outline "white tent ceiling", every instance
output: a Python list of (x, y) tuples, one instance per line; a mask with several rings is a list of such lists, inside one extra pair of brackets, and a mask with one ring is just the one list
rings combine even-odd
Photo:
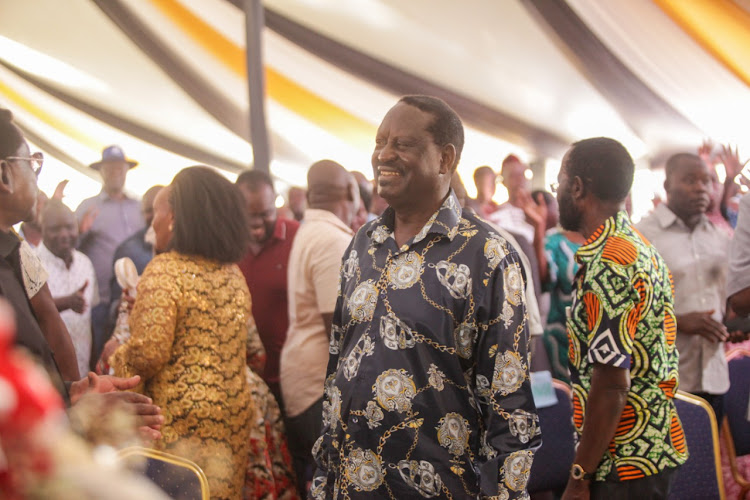
[[(475, 167), (484, 164), (495, 166), (510, 152), (555, 167), (567, 143), (589, 136), (606, 135), (620, 140), (645, 167), (677, 148), (694, 150), (704, 137), (740, 145), (741, 152), (750, 150), (742, 122), (750, 109), (750, 93), (743, 77), (670, 16), (669, 0), (556, 0), (474, 0), (463, 2), (424, 0), (265, 0), (268, 25), (263, 34), (273, 172), (284, 185), (303, 184), (307, 166), (323, 156), (369, 174), (369, 156), (374, 133), (381, 117), (405, 89), (438, 89), (457, 102), (467, 127), (467, 143), (460, 170), (466, 181)], [(117, 143), (142, 164), (129, 175), (128, 188), (138, 194), (154, 183), (167, 183), (178, 169), (194, 163), (210, 163), (231, 175), (252, 163), (252, 148), (248, 140), (248, 90), (244, 72), (245, 14), (230, 0), (0, 0), (0, 104), (13, 110), (30, 139), (53, 159), (39, 181), (47, 192), (62, 178), (71, 178), (67, 201), (72, 205), (99, 189), (86, 165), (96, 160), (106, 144)], [(571, 32), (594, 37), (601, 52), (617, 64), (591, 64), (598, 59), (572, 43), (564, 23), (549, 16), (552, 6), (578, 23)], [(323, 44), (315, 46), (300, 42), (299, 33), (310, 34)], [(729, 0), (716, 0), (714, 7), (739, 8)], [(349, 57), (349, 64), (334, 59), (343, 49)], [(638, 178), (654, 183), (648, 172)]]

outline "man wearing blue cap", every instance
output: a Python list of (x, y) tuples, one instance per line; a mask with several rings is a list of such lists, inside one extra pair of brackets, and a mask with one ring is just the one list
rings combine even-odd
[(93, 340), (91, 361), (95, 363), (98, 359), (108, 334), (107, 323), (109, 302), (118, 297), (110, 297), (110, 281), (113, 276), (113, 258), (115, 250), (124, 240), (144, 226), (144, 220), (140, 210), (140, 202), (126, 195), (124, 188), (127, 171), (138, 163), (127, 159), (121, 147), (113, 144), (103, 150), (101, 160), (89, 166), (101, 173), (103, 183), (102, 190), (98, 195), (83, 201), (76, 210), (80, 235), (79, 250), (88, 256), (93, 264), (97, 278), (99, 294), (99, 304), (91, 310)]

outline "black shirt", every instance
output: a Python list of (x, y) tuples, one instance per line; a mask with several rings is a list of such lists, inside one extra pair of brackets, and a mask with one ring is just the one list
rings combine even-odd
[(457, 199), (452, 193), (419, 234), (399, 248), (393, 236), (394, 216), (392, 208), (358, 232), (343, 259), (340, 294), (334, 315), (323, 409), (323, 433), (313, 452), (318, 466), (312, 487), (313, 499), (344, 497), (396, 498), (433, 497), (473, 498), (490, 496), (502, 498), (527, 498), (526, 487), (534, 451), (541, 443), (528, 372), (528, 334), (524, 274), (517, 252), (488, 224), (472, 214), (462, 212)]
[(48, 373), (53, 384), (68, 405), (69, 397), (51, 349), (42, 332), (36, 317), (33, 312), (23, 284), (21, 259), (19, 250), (21, 242), (16, 233), (0, 231), (0, 295), (8, 301), (15, 311), (16, 333), (15, 344), (26, 349), (38, 363), (42, 365)]

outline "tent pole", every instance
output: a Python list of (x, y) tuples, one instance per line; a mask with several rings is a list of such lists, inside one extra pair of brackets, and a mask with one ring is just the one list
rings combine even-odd
[(265, 112), (265, 83), (262, 53), (262, 34), (265, 22), (263, 8), (261, 0), (244, 0), (244, 7), (246, 26), (246, 43), (247, 75), (249, 95), (249, 110), (251, 141), (253, 149), (253, 167), (270, 173), (270, 152)]

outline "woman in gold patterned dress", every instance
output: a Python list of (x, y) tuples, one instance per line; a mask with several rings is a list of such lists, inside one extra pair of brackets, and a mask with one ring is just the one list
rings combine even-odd
[(141, 390), (162, 408), (165, 419), (158, 448), (193, 460), (203, 469), (209, 480), (211, 498), (241, 499), (249, 452), (250, 432), (248, 423), (253, 407), (252, 397), (245, 377), (248, 324), (252, 321), (250, 296), (244, 278), (235, 263), (241, 258), (248, 244), (248, 233), (241, 195), (229, 181), (206, 167), (190, 167), (178, 173), (170, 186), (161, 191), (154, 202), (153, 228), (156, 234), (155, 250), (159, 253), (145, 269), (137, 288), (137, 299), (130, 316), (131, 338), (110, 357), (110, 364), (120, 376), (140, 375), (143, 382)]

